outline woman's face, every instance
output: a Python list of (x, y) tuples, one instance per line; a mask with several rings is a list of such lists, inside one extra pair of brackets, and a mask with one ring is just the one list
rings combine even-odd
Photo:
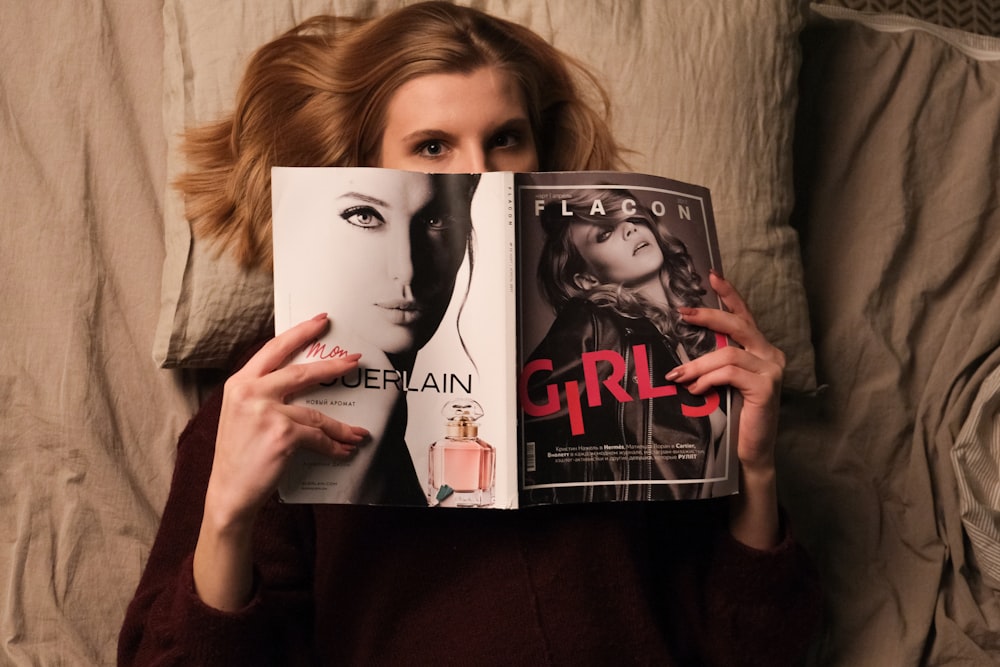
[(570, 241), (576, 248), (593, 274), (592, 278), (601, 283), (610, 284), (637, 285), (658, 277), (664, 261), (662, 252), (649, 227), (645, 223), (628, 220), (616, 223), (600, 224), (574, 220), (569, 230)]
[(387, 109), (387, 123), (382, 139), (379, 167), (441, 173), (481, 173), (491, 171), (536, 171), (538, 167), (537, 151), (523, 94), (513, 77), (503, 69), (483, 66), (469, 74), (430, 74), (411, 80), (399, 88), (390, 100)]
[(352, 178), (334, 198), (333, 233), (329, 240), (336, 256), (335, 278), (348, 287), (340, 292), (342, 301), (332, 310), (367, 340), (388, 354), (403, 354), (419, 350), (434, 334), (448, 307), (471, 228), (469, 192), (443, 193), (427, 174), (372, 170)]

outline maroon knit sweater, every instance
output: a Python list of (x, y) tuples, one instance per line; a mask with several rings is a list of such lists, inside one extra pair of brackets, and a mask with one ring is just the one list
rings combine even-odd
[(788, 536), (772, 551), (757, 551), (737, 543), (726, 533), (726, 501), (599, 504), (522, 509), (518, 511), (285, 505), (272, 500), (261, 513), (255, 532), (256, 590), (254, 599), (240, 612), (224, 613), (205, 606), (194, 592), (192, 562), (212, 460), (221, 403), (221, 391), (208, 401), (181, 436), (171, 491), (147, 566), (126, 617), (119, 641), (120, 665), (400, 665), (404, 664), (567, 665), (639, 664), (660, 665), (785, 665), (800, 659), (820, 621), (821, 599), (816, 574), (803, 550)]

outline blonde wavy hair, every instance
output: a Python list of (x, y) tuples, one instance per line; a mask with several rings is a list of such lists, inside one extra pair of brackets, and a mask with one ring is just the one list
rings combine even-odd
[[(706, 292), (687, 247), (681, 240), (656, 223), (655, 217), (649, 208), (626, 189), (576, 189), (563, 198), (551, 200), (542, 210), (540, 216), (545, 238), (537, 270), (538, 281), (545, 299), (557, 313), (572, 299), (586, 299), (601, 307), (608, 308), (624, 318), (647, 318), (664, 335), (682, 344), (692, 359), (716, 348), (714, 334), (707, 329), (689, 324), (680, 317), (677, 307), (702, 307)], [(667, 298), (667, 303), (653, 303), (621, 283), (605, 283), (586, 287), (578, 285), (573, 276), (593, 270), (573, 242), (570, 232), (571, 226), (578, 221), (603, 226), (613, 226), (627, 221), (650, 229), (664, 259), (660, 274), (660, 280)], [(592, 209), (595, 198), (606, 202), (607, 214), (595, 214)], [(626, 200), (635, 212), (626, 212)], [(568, 211), (573, 215), (567, 217), (563, 211)]]
[(483, 66), (499, 67), (511, 74), (522, 88), (543, 171), (621, 168), (621, 152), (609, 129), (610, 99), (598, 80), (585, 66), (551, 46), (530, 29), (471, 8), (444, 2), (421, 2), (370, 20), (326, 15), (310, 18), (259, 49), (250, 60), (240, 85), (232, 114), (216, 122), (187, 130), (183, 146), (189, 169), (174, 183), (185, 196), (186, 213), (198, 237), (214, 240), (243, 266), (269, 269), (272, 263), (270, 170), (272, 166), (377, 166), (389, 100), (402, 84), (426, 74), (469, 73)]

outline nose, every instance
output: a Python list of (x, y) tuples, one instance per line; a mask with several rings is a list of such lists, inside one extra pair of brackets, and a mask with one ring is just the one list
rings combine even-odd
[(491, 164), (483, 147), (479, 146), (469, 146), (464, 148), (456, 160), (449, 165), (449, 170), (458, 173), (483, 173), (494, 170), (495, 166)]
[(396, 283), (404, 287), (410, 286), (414, 272), (413, 268), (412, 247), (409, 225), (398, 225), (392, 230), (389, 241), (390, 247), (386, 254), (387, 272), (390, 278)]
[(633, 233), (637, 231), (637, 227), (635, 223), (629, 220), (622, 222), (623, 228), (623, 238), (627, 240)]

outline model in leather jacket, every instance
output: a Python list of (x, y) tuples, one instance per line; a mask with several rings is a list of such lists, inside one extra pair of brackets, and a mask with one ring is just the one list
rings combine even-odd
[(675, 309), (701, 306), (704, 291), (684, 243), (659, 226), (650, 212), (629, 191), (600, 188), (577, 190), (555, 199), (543, 208), (539, 217), (546, 235), (539, 266), (539, 280), (544, 296), (558, 313), (546, 336), (525, 361), (519, 385), (524, 446), (523, 481), (533, 501), (619, 500), (702, 497), (709, 495), (711, 479), (728, 474), (728, 450), (719, 446), (725, 430), (729, 391), (721, 390), (697, 396), (665, 378), (675, 367), (716, 347), (713, 333), (687, 325)]

